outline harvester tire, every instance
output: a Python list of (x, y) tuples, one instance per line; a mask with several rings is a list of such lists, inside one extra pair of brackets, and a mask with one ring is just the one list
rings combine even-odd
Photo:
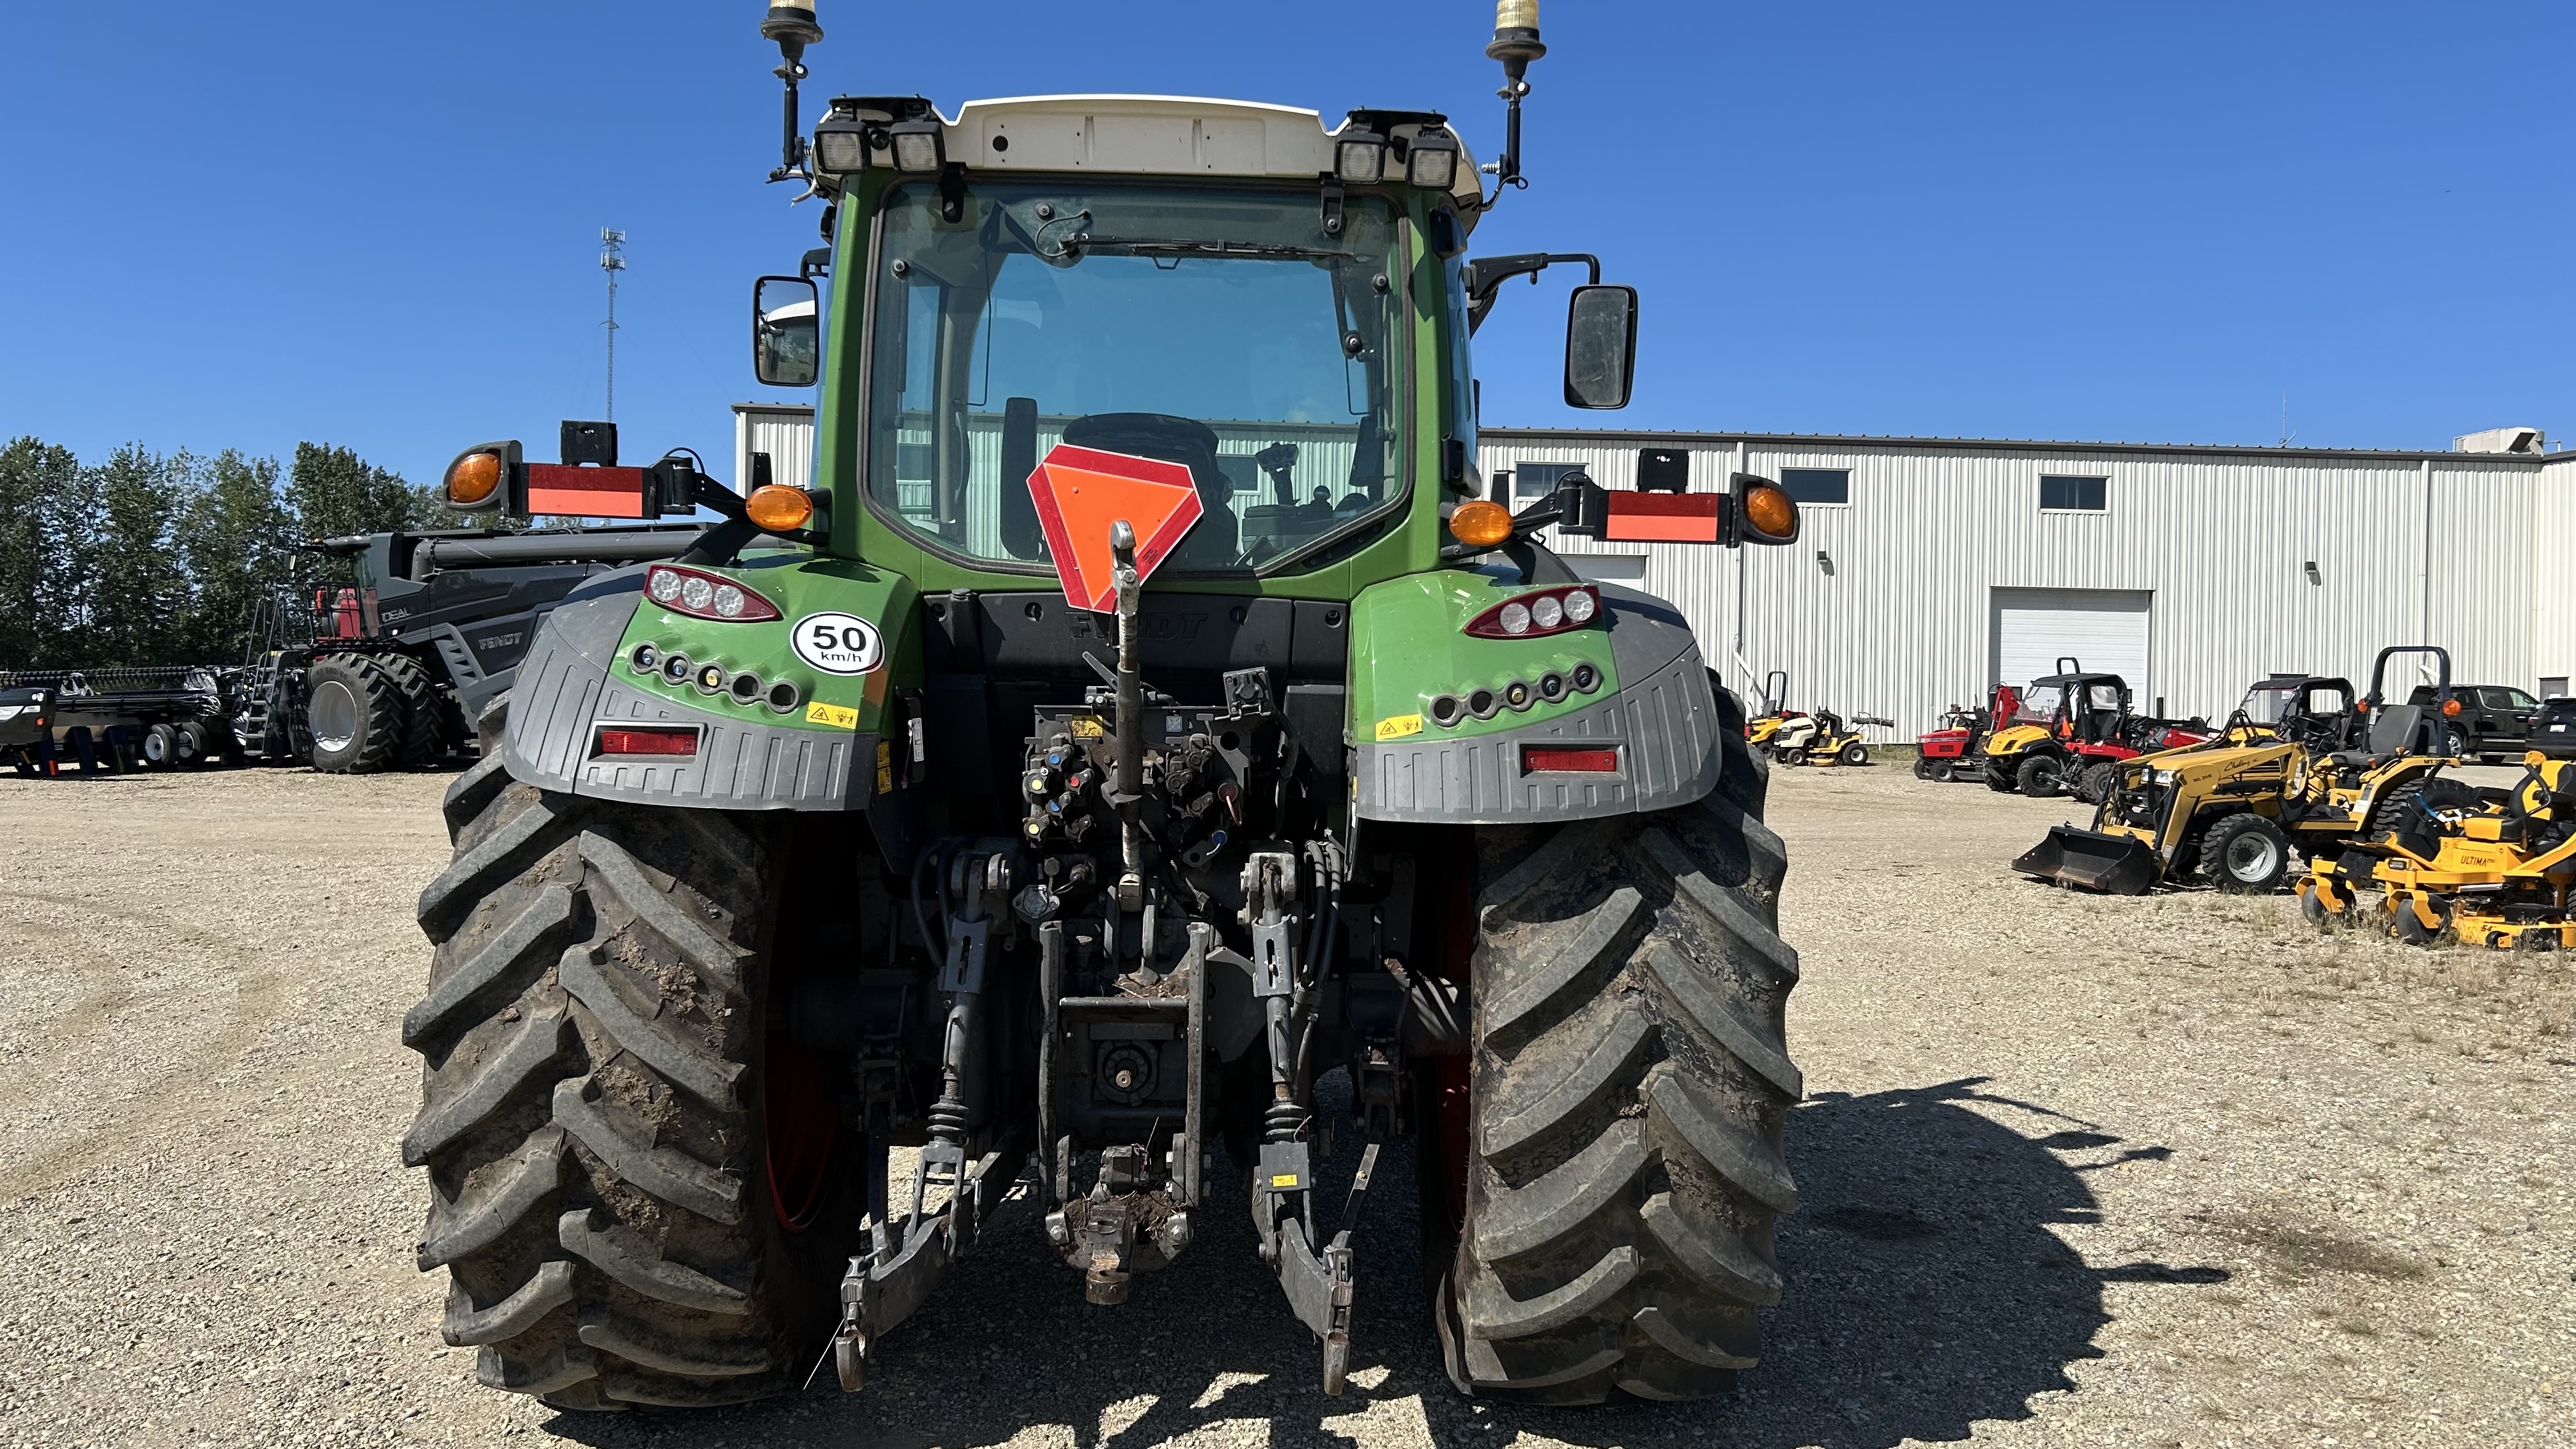
[(1438, 1310), (1445, 1358), (1454, 1382), (1471, 1394), (1550, 1404), (1600, 1403), (1617, 1392), (1662, 1401), (1723, 1394), (1758, 1357), (1757, 1309), (1780, 1299), (1772, 1226), (1797, 1200), (1783, 1151), (1784, 1117), (1803, 1089), (1785, 1046), (1782, 1018), (1799, 960), (1775, 929), (1785, 848), (1761, 820), (1765, 779), (1757, 761), (1730, 737), (1720, 786), (1701, 802), (1645, 816), (1479, 831), (1466, 1217)]
[(374, 773), (388, 768), (397, 760), (405, 726), (401, 711), (401, 697), (392, 682), (363, 655), (331, 655), (315, 662), (307, 674), (306, 709), (310, 738), (309, 755), (315, 769), (329, 773)]
[(2064, 792), (2065, 774), (2063, 762), (2051, 754), (2036, 754), (2022, 761), (2015, 772), (2015, 783), (2020, 793), (2033, 798), (2053, 798)]
[(511, 781), (495, 756), (460, 775), (445, 797), (455, 861), (419, 898), (418, 920), (436, 946), (428, 995), (404, 1017), (402, 1039), (425, 1056), (422, 1110), (402, 1143), (405, 1164), (428, 1167), (432, 1199), (417, 1255), (422, 1270), (449, 1269), (445, 1340), (477, 1349), (476, 1379), (568, 1409), (720, 1405), (796, 1390), (829, 1339), (843, 1266), (860, 1245), (862, 1155), (788, 1037), (772, 1034), (774, 880), (774, 826), (725, 813), (584, 802)]
[(2198, 852), (2198, 875), (2224, 894), (2268, 894), (2276, 891), (2288, 872), (2291, 854), (2286, 836), (2272, 820), (2250, 811), (2228, 815), (2210, 825), (2201, 839)]
[(428, 670), (418, 660), (402, 654), (371, 655), (368, 661), (383, 674), (402, 700), (403, 731), (395, 762), (402, 768), (422, 768), (437, 763), (446, 751), (440, 699)]

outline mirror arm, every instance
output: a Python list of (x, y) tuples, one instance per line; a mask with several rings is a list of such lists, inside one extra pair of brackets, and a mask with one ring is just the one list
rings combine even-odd
[(1589, 284), (1596, 285), (1601, 282), (1601, 266), (1597, 257), (1590, 254), (1561, 254), (1533, 253), (1503, 255), (1478, 259), (1465, 265), (1465, 287), (1469, 300), (1469, 331), (1473, 334), (1493, 307), (1503, 283), (1517, 276), (1530, 276), (1535, 286), (1537, 274), (1555, 263), (1584, 263), (1589, 269)]

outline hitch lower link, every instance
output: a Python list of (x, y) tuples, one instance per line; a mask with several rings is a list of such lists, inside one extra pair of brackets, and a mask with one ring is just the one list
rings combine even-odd
[[(863, 1389), (873, 1344), (918, 1309), (975, 1239), (979, 1225), (990, 1215), (1018, 1172), (999, 1151), (974, 1152), (968, 1140), (968, 1077), (973, 1070), (996, 902), (1006, 901), (1013, 885), (1007, 850), (977, 848), (953, 861), (960, 908), (945, 917), (945, 951), (937, 985), (949, 1001), (943, 1048), (941, 1099), (930, 1110), (930, 1140), (922, 1146), (910, 1186), (908, 1214), (890, 1223), (887, 1202), (872, 1202), (871, 1251), (850, 1260), (841, 1287), (841, 1317), (829, 1350), (844, 1390)], [(933, 1211), (929, 1205), (932, 1189), (945, 1187), (948, 1196)]]

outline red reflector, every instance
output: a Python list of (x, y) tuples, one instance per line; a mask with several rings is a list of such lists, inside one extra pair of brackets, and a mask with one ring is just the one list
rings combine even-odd
[(590, 467), (553, 464), (528, 464), (528, 511), (535, 515), (631, 518), (650, 517), (645, 508), (645, 469), (629, 467)]
[(1618, 751), (1614, 748), (1559, 748), (1528, 746), (1523, 751), (1524, 773), (1549, 772), (1590, 772), (1615, 773), (1618, 768)]
[(597, 755), (694, 757), (698, 747), (698, 731), (693, 728), (628, 727), (624, 728), (604, 728), (599, 732), (596, 750)]
[(1613, 491), (1608, 494), (1602, 537), (1607, 540), (1718, 543), (1722, 495)]

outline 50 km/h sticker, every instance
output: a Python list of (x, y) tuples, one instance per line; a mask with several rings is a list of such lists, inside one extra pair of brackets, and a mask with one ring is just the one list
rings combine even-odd
[(882, 644), (879, 632), (870, 622), (846, 613), (830, 612), (807, 615), (796, 622), (791, 634), (791, 645), (798, 658), (817, 670), (834, 675), (860, 675), (878, 668), (882, 662)]

